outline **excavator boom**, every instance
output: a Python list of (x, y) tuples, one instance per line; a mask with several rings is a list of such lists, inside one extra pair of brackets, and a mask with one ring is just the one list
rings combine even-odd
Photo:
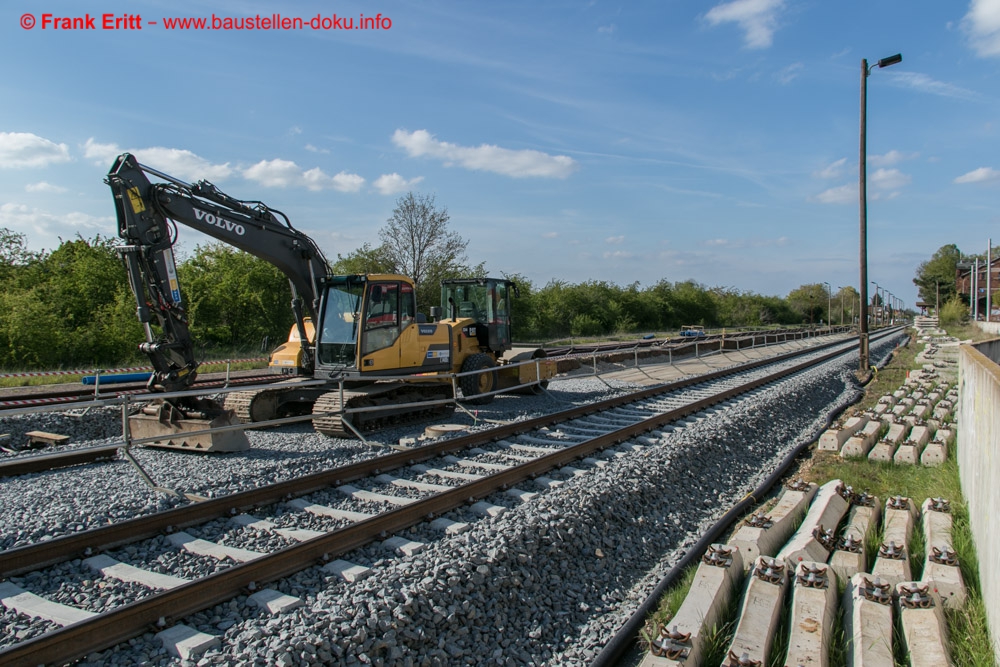
[[(321, 296), (320, 285), (327, 272), (327, 261), (310, 237), (293, 228), (283, 214), (259, 202), (247, 202), (231, 197), (204, 180), (192, 185), (139, 163), (132, 154), (123, 154), (116, 159), (106, 179), (114, 195), (119, 235), (125, 243), (117, 248), (126, 266), (130, 287), (136, 299), (136, 315), (145, 328), (146, 340), (138, 348), (150, 357), (154, 370), (148, 386), (156, 392), (173, 392), (191, 388), (197, 376), (198, 363), (177, 278), (173, 252), (177, 221), (272, 263), (288, 277), (293, 294), (292, 307), (302, 340), (304, 365), (312, 368), (313, 361), (304, 324), (306, 316), (315, 319)], [(164, 406), (162, 401), (134, 418), (133, 431), (147, 435), (163, 432), (172, 436), (163, 441), (169, 446), (207, 450), (246, 448), (246, 438), (234, 444), (232, 436), (226, 436), (227, 445), (184, 438), (183, 432), (233, 422), (222, 406), (182, 399)], [(149, 175), (161, 178), (164, 182), (151, 182)]]

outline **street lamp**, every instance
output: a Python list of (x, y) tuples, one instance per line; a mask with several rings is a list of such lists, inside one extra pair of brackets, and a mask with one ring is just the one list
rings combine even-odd
[(861, 311), (859, 321), (860, 325), (859, 342), (859, 369), (861, 374), (868, 373), (869, 351), (869, 344), (867, 318), (867, 222), (866, 181), (866, 107), (867, 79), (874, 67), (887, 67), (902, 61), (901, 53), (880, 60), (870, 68), (866, 59), (861, 60), (860, 120), (859, 183), (860, 228), (859, 251)]
[[(845, 287), (841, 286), (838, 286), (838, 290), (840, 291), (841, 295), (841, 313), (840, 324), (843, 325), (844, 323), (844, 305)], [(852, 306), (852, 312), (853, 310), (853, 304)], [(852, 317), (853, 319), (853, 312)]]
[(880, 291), (880, 287), (875, 281), (871, 281), (871, 284), (875, 285), (875, 298), (878, 302), (878, 307), (873, 313), (872, 317), (873, 321), (873, 325), (878, 326), (881, 312), (881, 299), (879, 293)]
[(832, 327), (832, 289), (829, 283), (825, 281), (822, 282), (827, 286), (828, 290), (828, 323), (827, 321), (828, 326)]

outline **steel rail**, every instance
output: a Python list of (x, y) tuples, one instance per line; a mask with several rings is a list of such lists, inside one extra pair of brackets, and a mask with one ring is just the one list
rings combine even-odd
[(108, 445), (39, 455), (20, 457), (9, 460), (0, 460), (0, 478), (47, 471), (62, 467), (116, 459), (121, 445)]
[[(499, 491), (605, 448), (615, 445), (739, 395), (776, 381), (854, 350), (853, 344), (845, 349), (838, 349), (663, 413), (657, 414), (631, 425), (517, 465), (500, 472), (362, 521), (167, 591), (155, 594), (87, 620), (81, 621), (0, 651), (0, 663), (7, 665), (36, 665), (68, 662), (114, 645), (147, 631), (218, 604), (267, 582), (282, 578), (355, 549), (370, 542)], [(383, 471), (388, 458), (399, 459), (418, 452), (401, 452), (381, 459)], [(594, 412), (597, 404), (558, 414)], [(661, 386), (637, 393), (653, 395), (664, 392)], [(359, 466), (368, 467), (381, 461), (377, 459)], [(342, 475), (337, 481), (350, 480), (350, 475)], [(498, 436), (490, 430), (487, 440)], [(703, 383), (709, 378), (702, 376), (696, 382)], [(628, 403), (639, 399), (631, 394)], [(771, 358), (766, 363), (776, 363), (779, 359)], [(540, 420), (551, 422), (551, 416)]]

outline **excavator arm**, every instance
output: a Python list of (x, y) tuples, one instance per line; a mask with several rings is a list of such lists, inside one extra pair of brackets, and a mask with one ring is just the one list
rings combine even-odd
[[(303, 347), (304, 362), (309, 369), (314, 366), (303, 319), (308, 315), (316, 323), (322, 279), (327, 275), (328, 265), (321, 251), (308, 236), (294, 229), (283, 214), (259, 202), (240, 201), (222, 192), (206, 180), (189, 184), (139, 163), (133, 155), (125, 153), (117, 158), (106, 179), (113, 192), (120, 236), (124, 242), (118, 249), (125, 263), (131, 288), (136, 298), (138, 318), (145, 328), (147, 341), (139, 346), (152, 360), (154, 371), (149, 387), (161, 391), (175, 391), (187, 388), (194, 382), (198, 365), (177, 278), (172, 248), (176, 240), (178, 222), (265, 260), (277, 267), (289, 280), (292, 292), (292, 306)], [(166, 180), (152, 183), (146, 174)], [(150, 323), (158, 325), (159, 333), (154, 332)]]

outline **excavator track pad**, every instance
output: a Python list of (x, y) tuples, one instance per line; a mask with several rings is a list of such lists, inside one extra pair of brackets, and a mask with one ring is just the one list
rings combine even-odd
[[(313, 424), (316, 431), (332, 437), (349, 438), (357, 437), (351, 427), (362, 433), (370, 432), (393, 426), (434, 419), (451, 414), (454, 410), (454, 405), (449, 403), (427, 406), (417, 410), (412, 407), (400, 407), (406, 404), (438, 400), (452, 400), (451, 386), (443, 383), (376, 383), (371, 385), (340, 391), (330, 391), (320, 396), (314, 406), (314, 413), (327, 413), (322, 417), (313, 418)], [(371, 411), (349, 413), (341, 413), (343, 408), (379, 408)], [(350, 420), (350, 427), (345, 424), (345, 420)]]
[[(161, 400), (149, 404), (129, 417), (129, 426), (132, 437), (137, 439), (161, 438), (153, 442), (143, 443), (145, 446), (203, 453), (243, 451), (249, 449), (250, 445), (246, 435), (242, 430), (234, 430), (218, 432), (214, 429), (241, 424), (233, 412), (222, 408), (219, 403), (202, 399), (193, 405), (180, 406)], [(211, 433), (194, 433), (211, 429)]]

